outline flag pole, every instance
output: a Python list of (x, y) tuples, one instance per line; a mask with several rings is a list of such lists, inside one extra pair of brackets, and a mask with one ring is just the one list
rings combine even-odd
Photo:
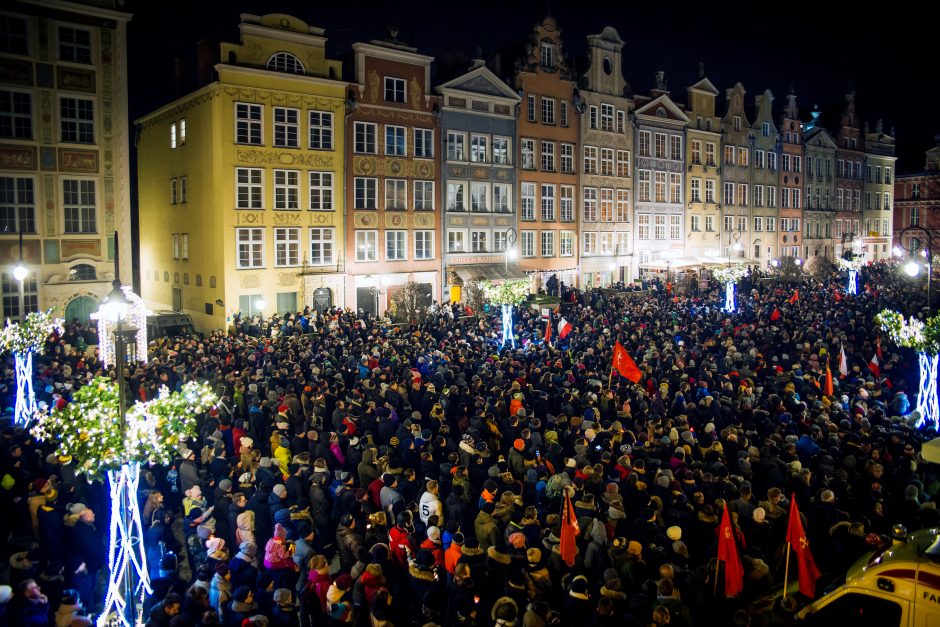
[(613, 360), (612, 359), (611, 371), (610, 369), (608, 388), (606, 389), (610, 390), (611, 388), (614, 369)]
[(791, 546), (790, 542), (787, 542), (786, 556), (785, 565), (785, 570), (783, 591), (782, 598), (784, 601), (787, 597), (787, 593), (788, 573), (790, 557), (791, 550)]
[(716, 557), (715, 577), (714, 581), (713, 592), (713, 596), (717, 596), (717, 589), (721, 559)]

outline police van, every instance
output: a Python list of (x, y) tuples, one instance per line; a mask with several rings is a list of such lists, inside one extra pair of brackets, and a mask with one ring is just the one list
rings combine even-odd
[(795, 614), (798, 624), (834, 627), (940, 627), (940, 527), (916, 532), (894, 542), (885, 549), (865, 555), (849, 569), (843, 583)]

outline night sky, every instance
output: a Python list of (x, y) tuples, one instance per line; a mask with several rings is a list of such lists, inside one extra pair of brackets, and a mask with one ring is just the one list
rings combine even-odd
[[(176, 58), (184, 78), (184, 93), (194, 87), (196, 44), (200, 39), (237, 42), (239, 13), (288, 13), (326, 30), (330, 57), (347, 58), (351, 42), (386, 37), (390, 23), (399, 26), (399, 37), (423, 53), (453, 60), (436, 66), (435, 85), (453, 76), (481, 48), (484, 55), (521, 49), (534, 25), (549, 9), (562, 27), (565, 50), (581, 74), (585, 68), (586, 36), (613, 25), (625, 41), (623, 74), (635, 94), (648, 94), (656, 69), (664, 69), (674, 99), (685, 104), (685, 88), (696, 81), (699, 61), (704, 61), (707, 77), (722, 91), (741, 81), (752, 109), (753, 97), (768, 87), (775, 95), (775, 114), (778, 118), (791, 84), (795, 88), (803, 120), (815, 104), (823, 112), (822, 123), (831, 130), (837, 126), (845, 92), (853, 85), (859, 116), (873, 127), (878, 117), (883, 118), (885, 131), (897, 128), (899, 173), (923, 168), (923, 152), (933, 145), (933, 136), (940, 132), (940, 121), (936, 117), (940, 75), (928, 58), (928, 43), (936, 37), (934, 21), (922, 12), (906, 12), (902, 3), (884, 3), (875, 5), (818, 3), (800, 9), (796, 3), (754, 2), (739, 6), (718, 0), (697, 3), (633, 2), (514, 2), (510, 0), (386, 2), (338, 2), (282, 0), (128, 0), (123, 9), (135, 14), (129, 26), (129, 100), (132, 120), (176, 98)], [(511, 73), (512, 61), (504, 57), (503, 75)], [(719, 115), (726, 110), (721, 93)]]

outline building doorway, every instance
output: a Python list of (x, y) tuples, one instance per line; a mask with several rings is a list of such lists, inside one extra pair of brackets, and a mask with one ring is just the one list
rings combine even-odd
[(92, 296), (78, 296), (69, 301), (65, 310), (65, 319), (69, 322), (76, 320), (83, 324), (88, 324), (90, 321), (90, 315), (97, 310), (98, 303)]

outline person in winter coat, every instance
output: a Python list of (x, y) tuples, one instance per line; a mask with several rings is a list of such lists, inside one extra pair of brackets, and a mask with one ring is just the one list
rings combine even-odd
[(195, 485), (200, 483), (199, 473), (198, 468), (195, 462), (195, 452), (188, 448), (180, 448), (180, 460), (177, 465), (179, 488), (181, 493), (185, 494)]
[(232, 599), (228, 607), (227, 617), (225, 623), (229, 627), (242, 627), (244, 620), (249, 618), (255, 614), (258, 610), (258, 606), (255, 602), (254, 594), (249, 586), (240, 586), (233, 591)]
[(255, 512), (251, 510), (246, 510), (239, 514), (236, 520), (235, 541), (238, 545), (248, 542), (256, 543), (255, 526)]
[(329, 565), (324, 555), (316, 555), (310, 561), (304, 596), (304, 601), (307, 606), (307, 614), (314, 618), (313, 623), (317, 624), (316, 617), (320, 616), (325, 617), (327, 613), (327, 593), (332, 583), (329, 573)]
[(330, 625), (344, 625), (353, 623), (354, 619), (352, 596), (353, 580), (348, 574), (342, 574), (331, 585), (328, 590), (326, 595), (327, 607), (327, 614), (330, 620)]
[(146, 627), (169, 627), (174, 617), (180, 614), (182, 606), (182, 599), (177, 593), (168, 593), (164, 599), (158, 603), (151, 609), (146, 625)]
[(274, 607), (270, 614), (270, 618), (269, 627), (300, 627), (300, 622), (299, 617), (294, 602), (293, 595), (290, 589), (284, 588), (277, 588), (273, 594)]
[(496, 506), (492, 503), (484, 502), (474, 522), (474, 531), (481, 549), (485, 552), (495, 543), (498, 535), (498, 527), (493, 515)]
[(287, 580), (285, 576), (298, 572), (299, 568), (292, 558), (293, 545), (287, 541), (287, 530), (279, 523), (275, 525), (274, 535), (265, 545), (264, 567), (270, 571), (279, 587), (292, 587), (295, 578), (290, 581), (290, 585), (283, 585)]
[(584, 563), (588, 572), (596, 581), (609, 565), (607, 554), (607, 538), (605, 526), (598, 519), (593, 519), (590, 529), (587, 534), (590, 539), (585, 552)]
[(379, 590), (386, 589), (386, 581), (380, 564), (369, 564), (360, 577), (358, 583), (361, 587), (366, 606), (371, 608), (376, 594)]
[(442, 524), (444, 519), (443, 516), (443, 507), (439, 498), (439, 485), (436, 480), (432, 480), (427, 483), (426, 491), (421, 496), (419, 503), (419, 516), (422, 522), (425, 526), (429, 526), (429, 518), (432, 516), (437, 516), (437, 523)]
[(232, 593), (231, 575), (230, 570), (227, 564), (220, 564), (215, 567), (215, 572), (210, 585), (209, 598), (209, 605), (222, 617), (222, 613), (231, 599)]
[(516, 627), (519, 615), (519, 608), (517, 602), (509, 597), (500, 597), (494, 604), (491, 610), (491, 616), (493, 627)]
[(54, 617), (55, 627), (71, 627), (75, 624), (90, 624), (90, 619), (86, 618), (84, 611), (80, 603), (78, 592), (73, 589), (67, 589), (62, 593), (61, 603), (55, 613)]
[(346, 513), (340, 521), (336, 533), (336, 541), (339, 554), (340, 566), (341, 571), (348, 572), (356, 562), (358, 551), (362, 546), (363, 542), (361, 537), (356, 530), (356, 522), (352, 515)]
[(273, 534), (273, 522), (268, 502), (268, 498), (271, 493), (270, 488), (273, 487), (262, 484), (260, 489), (253, 496), (248, 503), (248, 509), (254, 513), (254, 520), (256, 537), (261, 539), (270, 538)]
[(419, 550), (423, 549), (428, 551), (434, 556), (434, 566), (440, 568), (444, 567), (444, 552), (442, 546), (440, 528), (433, 526), (427, 530), (427, 537), (419, 546)]

